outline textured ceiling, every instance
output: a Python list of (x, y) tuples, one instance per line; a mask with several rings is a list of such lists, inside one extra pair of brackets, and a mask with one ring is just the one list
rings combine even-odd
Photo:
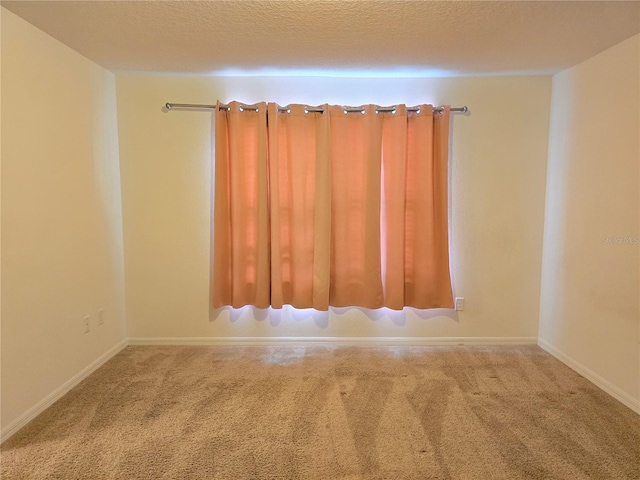
[(364, 72), (417, 75), (456, 75), (518, 73), (551, 74), (573, 65), (640, 32), (640, 1), (500, 1), (288, 0), (218, 0), (214, 1), (3, 1), (2, 5), (82, 54), (110, 70), (186, 73), (209, 73)]

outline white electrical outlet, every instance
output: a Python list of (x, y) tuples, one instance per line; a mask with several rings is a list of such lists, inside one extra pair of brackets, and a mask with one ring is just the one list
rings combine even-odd
[(103, 325), (104, 321), (104, 313), (103, 309), (98, 309), (97, 312), (97, 324), (99, 325)]
[(85, 316), (83, 320), (84, 324), (84, 333), (86, 334), (90, 332), (90, 316)]
[(456, 297), (455, 300), (455, 310), (458, 311), (463, 311), (464, 309), (464, 297)]

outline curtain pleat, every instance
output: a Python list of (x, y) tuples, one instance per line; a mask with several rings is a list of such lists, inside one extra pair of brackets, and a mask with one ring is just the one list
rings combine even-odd
[(344, 113), (343, 107), (333, 106), (329, 109), (331, 125), (331, 210), (332, 222), (330, 280), (330, 306), (360, 306), (368, 308), (379, 308), (383, 304), (380, 249), (380, 208), (381, 136), (382, 122), (373, 105), (368, 105), (364, 114), (356, 113)]
[(328, 308), (328, 267), (330, 236), (329, 186), (330, 179), (329, 151), (327, 142), (328, 118), (320, 113), (305, 113), (303, 105), (292, 105), (288, 112), (279, 112), (276, 104), (270, 103), (268, 108), (269, 120), (270, 209), (271, 215), (271, 305), (275, 308), (281, 308), (284, 303), (299, 308), (314, 308), (322, 310)]
[(268, 184), (267, 166), (266, 103), (259, 103), (257, 111), (241, 111), (239, 102), (231, 102), (229, 111), (216, 109), (215, 205), (214, 210), (214, 275), (213, 307), (229, 305), (237, 308), (246, 305), (253, 305), (259, 308), (270, 307), (270, 284)]
[(404, 292), (405, 288), (405, 200), (407, 157), (407, 114), (405, 105), (399, 105), (396, 109), (396, 113), (383, 113), (382, 152), (382, 171), (383, 181), (381, 193), (382, 201), (381, 229), (382, 255), (382, 267), (384, 282), (384, 305), (393, 309), (402, 309), (405, 304)]
[(448, 190), (447, 181), (448, 159), (449, 107), (442, 113), (432, 113), (431, 105), (422, 105), (419, 113), (409, 112), (407, 126), (407, 166), (405, 202), (405, 305), (417, 308), (453, 308), (453, 302), (449, 270), (448, 243)]
[(433, 144), (434, 166), (433, 174), (434, 190), (434, 205), (435, 215), (434, 244), (433, 255), (435, 256), (433, 278), (429, 284), (435, 285), (435, 294), (431, 302), (427, 301), (424, 306), (420, 306), (416, 308), (453, 308), (454, 304), (450, 272), (448, 222), (449, 217), (448, 210), (448, 196), (449, 174), (448, 169), (450, 122), (450, 106), (444, 106), (444, 111), (434, 117), (434, 140)]
[[(318, 113), (313, 113), (316, 126), (316, 162), (315, 171), (316, 207), (314, 213), (315, 224), (314, 237), (314, 286), (312, 307), (318, 310), (327, 310), (330, 302), (330, 272), (331, 250), (331, 189), (330, 132), (330, 116)], [(329, 109), (329, 105), (324, 105), (325, 112)]]
[(325, 113), (306, 112), (304, 105), (289, 105), (289, 112), (279, 111), (276, 104), (258, 104), (258, 111), (240, 111), (238, 102), (231, 102), (229, 111), (216, 109), (213, 288), (213, 307), (250, 305), (279, 308), (286, 304), (299, 308), (325, 310), (330, 306), (359, 306), (367, 308), (453, 308), (448, 253), (448, 168), (449, 108), (433, 115), (431, 105), (421, 105), (419, 113), (408, 112), (404, 105), (397, 106), (395, 113), (376, 113), (374, 104), (366, 106), (363, 114), (344, 111), (340, 106), (324, 106)]

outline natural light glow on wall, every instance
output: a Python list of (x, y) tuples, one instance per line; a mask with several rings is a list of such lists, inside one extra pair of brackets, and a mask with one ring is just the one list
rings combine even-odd
[[(370, 331), (361, 333), (365, 335), (372, 334), (381, 326), (386, 323), (390, 323), (400, 326), (405, 326), (407, 319), (407, 315), (423, 318), (430, 318), (445, 315), (450, 315), (451, 311), (444, 309), (436, 309), (425, 311), (417, 310), (407, 307), (402, 310), (395, 310), (384, 307), (377, 309), (367, 309), (360, 307), (331, 307), (326, 311), (321, 311), (311, 308), (299, 309), (286, 304), (280, 309), (267, 308), (262, 310), (248, 305), (239, 308), (223, 307), (217, 312), (227, 311), (230, 321), (235, 322), (242, 318), (247, 319), (253, 318), (262, 321), (267, 320), (272, 326), (276, 326), (283, 322), (287, 323), (294, 322), (313, 322), (318, 327), (325, 330), (329, 325), (330, 321), (340, 321), (343, 316), (357, 314), (363, 315), (375, 322), (368, 325)], [(213, 318), (218, 318), (216, 313)]]
[(227, 69), (209, 72), (210, 76), (231, 77), (326, 77), (349, 78), (418, 78), (447, 77), (458, 76), (459, 74), (453, 71), (434, 68), (425, 69), (421, 68), (404, 67), (402, 68), (368, 69), (319, 69), (315, 68), (307, 69), (296, 69), (266, 68), (250, 70), (238, 69)]

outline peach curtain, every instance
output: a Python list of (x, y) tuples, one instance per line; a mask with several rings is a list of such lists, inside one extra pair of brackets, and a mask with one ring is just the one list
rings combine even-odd
[(380, 187), (381, 165), (382, 118), (375, 112), (375, 106), (367, 105), (363, 113), (345, 113), (342, 106), (330, 106), (331, 138), (331, 174), (332, 230), (330, 292), (330, 302), (332, 306), (349, 306), (354, 305), (370, 308), (378, 308), (384, 305), (381, 273), (380, 222), (381, 191)]
[(258, 111), (241, 111), (238, 102), (232, 102), (228, 111), (216, 109), (213, 307), (250, 305), (279, 308), (284, 304), (321, 310), (334, 306), (442, 308), (453, 308), (448, 252), (448, 156), (449, 108), (434, 115), (431, 105), (422, 105), (419, 112), (410, 112), (401, 104), (394, 113), (377, 113), (374, 104), (364, 107), (364, 113), (345, 113), (342, 107), (324, 105), (324, 113), (307, 113), (303, 105), (291, 105), (288, 112), (278, 110), (277, 104), (258, 104)]
[(306, 113), (303, 105), (291, 105), (288, 112), (279, 112), (276, 104), (271, 103), (268, 110), (269, 119), (270, 210), (271, 214), (271, 305), (275, 308), (281, 308), (284, 303), (299, 308), (313, 308), (325, 311), (329, 305), (329, 273), (331, 222), (329, 117), (321, 113)]
[(232, 102), (228, 112), (221, 111), (218, 104), (215, 120), (215, 170), (214, 195), (213, 306), (229, 305), (235, 307), (254, 305), (260, 308), (270, 307), (269, 213), (268, 208), (267, 136), (266, 103), (259, 104), (257, 111), (241, 111), (239, 102)]
[(405, 106), (398, 106), (395, 114), (385, 113), (382, 154), (384, 180), (382, 192), (384, 203), (381, 238), (385, 241), (383, 260), (385, 294), (384, 305), (397, 310), (406, 305), (422, 309), (431, 308), (454, 308), (450, 277), (448, 249), (448, 152), (450, 107), (445, 107), (443, 113), (432, 113), (432, 105), (422, 105), (419, 112), (407, 112)]

